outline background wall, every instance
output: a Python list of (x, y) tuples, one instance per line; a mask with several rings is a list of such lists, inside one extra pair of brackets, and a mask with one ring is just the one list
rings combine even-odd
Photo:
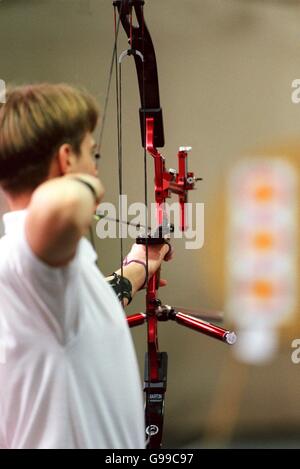
[[(164, 267), (164, 273), (170, 284), (161, 293), (162, 300), (172, 304), (223, 309), (226, 299), (225, 232), (225, 191), (228, 172), (245, 153), (292, 139), (297, 141), (299, 133), (300, 106), (291, 103), (291, 82), (300, 75), (300, 1), (196, 0), (147, 0), (145, 10), (146, 19), (154, 41), (158, 61), (161, 99), (165, 121), (166, 146), (164, 150), (169, 166), (175, 166), (178, 145), (191, 145), (190, 168), (205, 179), (191, 197), (191, 201), (205, 203), (205, 246), (199, 251), (186, 251), (181, 240), (175, 241), (176, 259)], [(284, 440), (286, 445), (296, 446), (300, 430), (300, 406), (299, 402), (300, 376), (298, 367), (291, 362), (291, 340), (299, 334), (299, 312), (293, 323), (282, 335), (280, 351), (272, 362), (258, 367), (240, 364), (234, 360), (230, 349), (223, 344), (171, 323), (159, 325), (160, 348), (169, 353), (169, 370), (165, 428), (165, 446), (203, 445), (210, 446), (279, 444)], [(105, 0), (1, 0), (0, 5), (0, 77), (8, 83), (19, 84), (42, 81), (71, 83), (84, 86), (94, 94), (103, 108), (113, 44), (113, 13), (111, 1)], [(143, 199), (142, 162), (138, 116), (139, 99), (133, 64), (129, 59), (123, 67), (125, 189), (129, 202)], [(101, 175), (106, 187), (106, 200), (115, 202), (117, 198), (117, 169), (114, 94), (112, 89), (102, 151)], [(119, 244), (116, 239), (97, 242), (101, 269), (108, 274), (119, 263)], [(145, 328), (132, 331), (142, 369), (145, 346)], [(143, 294), (129, 309), (138, 312), (143, 309)], [(298, 169), (299, 151), (294, 151), (291, 158)], [(122, 32), (120, 50), (127, 46)], [(5, 211), (2, 200), (0, 210)]]

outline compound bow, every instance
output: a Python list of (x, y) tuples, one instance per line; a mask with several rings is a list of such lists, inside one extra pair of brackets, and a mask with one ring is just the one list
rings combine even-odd
[[(114, 0), (113, 4), (115, 9), (115, 36), (114, 57), (116, 64), (118, 115), (118, 132), (119, 162), (120, 162), (122, 126), (120, 114), (121, 92), (121, 63), (125, 56), (133, 56), (137, 73), (141, 105), (140, 112), (140, 121), (142, 144), (144, 151), (145, 166), (148, 153), (154, 160), (155, 184), (154, 192), (155, 196), (157, 227), (153, 234), (149, 233), (137, 238), (137, 243), (145, 245), (148, 261), (148, 247), (153, 244), (164, 244), (168, 241), (172, 227), (166, 218), (165, 206), (166, 200), (174, 194), (178, 195), (180, 207), (180, 227), (182, 231), (186, 228), (185, 213), (185, 207), (188, 197), (188, 191), (193, 190), (197, 179), (192, 172), (187, 171), (188, 153), (191, 147), (180, 147), (178, 154), (178, 170), (166, 170), (165, 159), (157, 149), (164, 146), (164, 134), (162, 110), (160, 104), (158, 76), (155, 51), (152, 40), (144, 19), (144, 0)], [(167, 352), (159, 352), (157, 329), (157, 322), (171, 320), (232, 345), (236, 339), (234, 332), (226, 330), (202, 320), (210, 317), (215, 320), (220, 319), (219, 315), (205, 311), (194, 311), (165, 305), (158, 299), (159, 277), (160, 273), (156, 272), (151, 278), (147, 278), (146, 308), (144, 313), (139, 313), (126, 317), (130, 328), (147, 322), (148, 350), (145, 361), (145, 383), (144, 390), (146, 395), (145, 414), (147, 444), (148, 448), (160, 448), (162, 439), (164, 402), (167, 383)], [(117, 39), (121, 22), (129, 41), (129, 48), (117, 56)], [(137, 24), (133, 20), (134, 12)], [(123, 186), (120, 182), (120, 194)]]

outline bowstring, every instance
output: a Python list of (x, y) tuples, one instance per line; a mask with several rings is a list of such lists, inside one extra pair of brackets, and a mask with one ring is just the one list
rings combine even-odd
[[(109, 70), (106, 89), (104, 105), (102, 116), (101, 124), (98, 137), (96, 140), (98, 141), (96, 149), (96, 155), (100, 156), (101, 152), (108, 109), (109, 100), (114, 69), (114, 67), (117, 62), (118, 54), (118, 39), (120, 28), (121, 13), (118, 17), (118, 21), (116, 21), (116, 12), (117, 8), (114, 5), (114, 39), (113, 50)], [(118, 160), (120, 153), (120, 126), (119, 107), (118, 103), (119, 99), (119, 90), (117, 92), (117, 126), (118, 154)], [(92, 226), (90, 226), (89, 230), (91, 242), (96, 252), (96, 244)], [(123, 243), (122, 241), (121, 250), (121, 270), (123, 276)], [(122, 186), (122, 166), (121, 169), (121, 177), (120, 174), (120, 166), (119, 169), (119, 191)], [(119, 89), (118, 82), (118, 67), (116, 67), (116, 85), (117, 91)], [(120, 12), (122, 11), (123, 3), (121, 3)], [(99, 269), (100, 269), (97, 259), (96, 263)]]
[[(122, 67), (121, 69), (122, 64), (121, 61), (118, 61), (117, 44), (117, 39), (116, 32), (117, 34), (116, 19), (116, 5), (114, 8), (115, 36), (115, 45), (116, 43), (115, 52), (115, 70), (116, 102), (117, 116), (116, 114), (117, 122), (117, 132), (118, 136), (117, 141), (118, 167), (118, 174), (119, 196), (119, 218), (121, 222), (119, 226), (120, 242), (120, 257), (121, 275), (123, 278), (123, 266), (124, 256), (123, 235), (122, 227), (123, 217), (122, 205), (123, 185), (123, 157), (122, 134)], [(119, 16), (119, 20), (118, 24), (120, 24), (121, 12), (120, 10)], [(122, 304), (124, 308), (124, 299), (122, 299)]]
[[(104, 108), (102, 116), (102, 121), (99, 133), (97, 148), (97, 153), (100, 153), (102, 145), (107, 114), (109, 101), (110, 92), (115, 62), (115, 57), (117, 57), (117, 49), (118, 39), (120, 27), (120, 20), (121, 16), (119, 15), (117, 24), (116, 21), (116, 6), (114, 6), (114, 15), (115, 35), (113, 49), (107, 83)], [(121, 11), (122, 9), (122, 3), (121, 5)]]

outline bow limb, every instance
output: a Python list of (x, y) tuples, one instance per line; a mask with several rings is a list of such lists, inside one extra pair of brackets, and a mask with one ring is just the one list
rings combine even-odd
[[(142, 0), (118, 0), (113, 2), (114, 6), (118, 9), (120, 20), (129, 40), (129, 48), (127, 52), (128, 56), (133, 54), (137, 73), (140, 97), (141, 104), (140, 113), (140, 120), (142, 144), (145, 149), (146, 143), (146, 119), (152, 117), (154, 120), (154, 127), (153, 140), (154, 146), (159, 148), (164, 146), (164, 134), (162, 110), (160, 104), (159, 86), (156, 56), (152, 40), (146, 24), (144, 20), (143, 7), (145, 2)], [(133, 24), (132, 17), (133, 9), (135, 13), (137, 24)], [(136, 52), (142, 53), (143, 61), (141, 58)]]

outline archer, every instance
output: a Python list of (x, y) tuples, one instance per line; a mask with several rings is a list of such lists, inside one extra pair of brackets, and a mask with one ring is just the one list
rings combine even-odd
[[(98, 121), (98, 110), (94, 100), (89, 94), (67, 85), (40, 84), (16, 88), (7, 93), (6, 102), (0, 109), (0, 182), (11, 211), (4, 215), (5, 235), (0, 241), (0, 293), (1, 297), (0, 316), (1, 338), (5, 359), (0, 365), (0, 448), (144, 448), (144, 424), (142, 392), (135, 354), (124, 312), (117, 297), (126, 305), (145, 282), (145, 246), (135, 245), (127, 257), (125, 265), (106, 280), (95, 264), (97, 256), (90, 243), (84, 236), (91, 224), (95, 209), (104, 196), (104, 188), (97, 174), (94, 158), (95, 142), (92, 135)], [(149, 278), (158, 270), (164, 258), (168, 258), (169, 246), (165, 245), (149, 246), (147, 271)]]

